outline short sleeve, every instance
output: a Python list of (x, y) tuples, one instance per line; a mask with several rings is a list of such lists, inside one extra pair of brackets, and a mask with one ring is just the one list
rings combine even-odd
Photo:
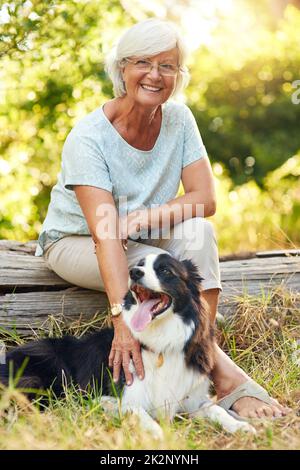
[(184, 122), (184, 148), (183, 153), (182, 168), (202, 158), (207, 157), (207, 152), (202, 140), (196, 121), (190, 109), (185, 105)]
[(93, 138), (89, 136), (74, 135), (71, 131), (65, 142), (62, 154), (62, 164), (64, 176), (64, 186), (66, 189), (73, 190), (73, 185), (84, 185), (97, 187), (112, 192), (112, 185), (107, 164), (101, 152)]

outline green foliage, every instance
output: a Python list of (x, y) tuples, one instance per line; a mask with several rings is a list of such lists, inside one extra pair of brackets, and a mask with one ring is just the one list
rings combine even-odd
[[(7, 39), (2, 44), (1, 73), (4, 90), (0, 96), (0, 175), (1, 189), (0, 212), (0, 238), (15, 238), (21, 240), (36, 238), (42, 222), (46, 214), (51, 189), (56, 180), (60, 167), (60, 156), (64, 140), (76, 121), (111, 97), (112, 88), (104, 72), (103, 63), (103, 55), (125, 23), (129, 24), (130, 18), (121, 7), (118, 1), (107, 0), (95, 1), (69, 0), (65, 2), (48, 2), (32, 1), (30, 6), (29, 2), (20, 1), (10, 8), (11, 21), (1, 26), (1, 35)], [(36, 18), (33, 22), (30, 17)]]
[(225, 168), (219, 163), (212, 165), (216, 177), (217, 187), (218, 209), (216, 214), (212, 219), (218, 236), (219, 248), (222, 254), (248, 250), (257, 251), (268, 249), (280, 249), (287, 248), (294, 249), (300, 241), (299, 235), (300, 231), (300, 154), (289, 159), (286, 163), (276, 170), (268, 174), (263, 181), (264, 190), (253, 180), (243, 185), (234, 187)]
[[(299, 128), (300, 114), (300, 105), (293, 104), (292, 95), (295, 91), (291, 84), (299, 78), (300, 62), (300, 44), (299, 40), (300, 18), (300, 11), (291, 7), (286, 10), (285, 18), (280, 22), (278, 30), (254, 34), (251, 50), (240, 50), (238, 45), (232, 44), (229, 52), (222, 48), (212, 51), (206, 48), (199, 50), (193, 62), (200, 64), (192, 75), (192, 82), (188, 92), (192, 107), (205, 142), (213, 161), (220, 161), (224, 163), (235, 183), (240, 184), (254, 178), (260, 185), (267, 172), (280, 166), (300, 148)], [(227, 43), (223, 47), (229, 46), (230, 39), (235, 39), (228, 33)]]
[(29, 2), (26, 0), (18, 0), (14, 2), (5, 2), (3, 6), (2, 13), (4, 17), (10, 17), (8, 22), (3, 21), (1, 25), (0, 46), (0, 56), (9, 55), (15, 58), (22, 56), (18, 52), (26, 51), (28, 48), (28, 41), (30, 42), (39, 32), (43, 25), (49, 24), (49, 21), (52, 17), (53, 11), (56, 1), (50, 0), (47, 2), (36, 0)]

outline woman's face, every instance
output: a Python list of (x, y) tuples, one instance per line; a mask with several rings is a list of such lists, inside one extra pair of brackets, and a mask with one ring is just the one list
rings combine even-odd
[[(175, 48), (147, 58), (143, 57), (142, 59), (146, 59), (153, 64), (151, 71), (147, 72), (140, 70), (132, 63), (127, 62), (122, 71), (123, 78), (125, 82), (127, 96), (142, 106), (153, 107), (157, 106), (165, 102), (170, 96), (174, 90), (176, 84), (177, 76), (166, 76), (161, 74), (158, 69), (158, 64), (169, 64), (174, 66), (178, 66), (178, 50), (175, 46)], [(136, 62), (139, 57), (130, 57), (129, 59)]]

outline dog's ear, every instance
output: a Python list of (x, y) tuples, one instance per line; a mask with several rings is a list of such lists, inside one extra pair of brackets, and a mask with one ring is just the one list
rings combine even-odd
[(196, 297), (194, 296), (199, 296), (200, 289), (201, 287), (201, 283), (203, 279), (199, 273), (198, 269), (194, 263), (189, 259), (186, 259), (182, 261), (182, 263), (186, 270), (186, 276), (185, 280), (188, 287), (192, 293), (194, 298)]
[(200, 274), (197, 267), (192, 260), (188, 259), (186, 259), (182, 261), (182, 262), (185, 267), (187, 271), (188, 278), (192, 280), (194, 283), (201, 284), (201, 282), (203, 279)]
[(209, 374), (213, 368), (215, 363), (214, 328), (210, 321), (209, 308), (207, 303), (202, 300), (195, 327), (196, 328), (194, 333), (190, 340), (185, 347), (186, 359), (187, 364), (197, 369), (202, 373)]

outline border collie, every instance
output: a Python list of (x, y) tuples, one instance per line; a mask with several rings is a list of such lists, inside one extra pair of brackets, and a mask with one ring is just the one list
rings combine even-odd
[[(123, 373), (118, 385), (122, 391), (121, 408), (123, 412), (131, 412), (139, 417), (142, 427), (158, 438), (162, 438), (162, 430), (156, 420), (164, 416), (171, 420), (178, 413), (186, 413), (191, 417), (205, 417), (220, 424), (225, 430), (232, 433), (241, 430), (255, 432), (254, 428), (247, 422), (239, 420), (227, 413), (224, 409), (213, 403), (209, 397), (210, 373), (214, 365), (214, 332), (209, 319), (208, 311), (201, 299), (201, 278), (194, 264), (189, 260), (179, 261), (167, 254), (149, 254), (130, 270), (129, 289), (124, 299), (123, 318), (134, 336), (141, 344), (145, 375), (144, 381), (139, 380), (131, 362), (131, 370), (135, 378), (131, 386), (126, 385)], [(108, 365), (108, 359), (113, 338), (113, 329), (107, 328), (79, 339), (70, 336), (35, 341), (13, 349), (7, 354), (6, 364), (0, 366), (0, 382), (7, 386), (11, 372), (15, 376), (21, 368), (22, 374), (17, 383), (17, 388), (51, 390), (57, 397), (62, 396), (67, 385), (74, 384), (84, 391), (92, 387), (105, 410), (117, 412), (118, 404)], [(32, 390), (27, 394), (31, 399), (36, 396)]]

